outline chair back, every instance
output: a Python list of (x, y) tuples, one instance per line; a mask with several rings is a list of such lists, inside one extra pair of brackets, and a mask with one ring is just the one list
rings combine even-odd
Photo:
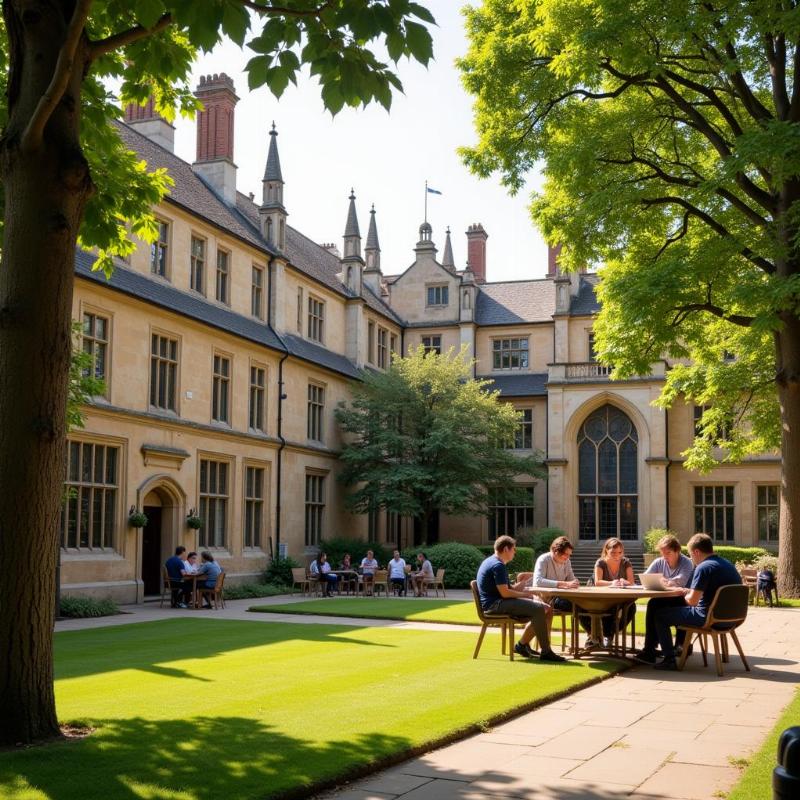
[(708, 612), (706, 626), (710, 627), (718, 623), (741, 623), (746, 619), (748, 607), (749, 589), (745, 584), (733, 584), (720, 587), (717, 591)]
[(436, 572), (436, 578), (435, 578), (437, 583), (443, 583), (444, 576), (445, 572), (445, 568), (439, 568)]
[(486, 621), (483, 609), (482, 608), (476, 580), (472, 580), (470, 584), (471, 589), (477, 613), (479, 618), (482, 622)]
[(301, 567), (296, 568), (292, 568), (292, 578), (295, 583), (303, 583), (306, 579), (306, 570)]
[(221, 594), (223, 590), (225, 577), (226, 574), (224, 569), (219, 575), (215, 585), (216, 592)]
[(757, 569), (750, 567), (745, 567), (740, 570), (740, 574), (744, 583), (755, 583), (757, 579)]
[(169, 573), (166, 566), (162, 566), (162, 570), (163, 584), (165, 588), (171, 588), (172, 579), (170, 578)]
[(386, 582), (388, 574), (388, 570), (376, 570), (374, 573), (374, 582), (379, 583)]

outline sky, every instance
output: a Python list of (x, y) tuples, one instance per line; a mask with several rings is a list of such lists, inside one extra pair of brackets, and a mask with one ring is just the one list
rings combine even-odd
[[(239, 190), (260, 197), (271, 121), (276, 121), (289, 224), (319, 243), (334, 242), (341, 248), (351, 186), (354, 190), (363, 243), (366, 239), (370, 206), (375, 203), (383, 274), (398, 274), (414, 262), (413, 250), (424, 215), (425, 180), (443, 195), (428, 195), (428, 217), (441, 260), (447, 225), (450, 229), (456, 266), (463, 270), (466, 258), (466, 228), (479, 221), (487, 231), (487, 281), (539, 278), (546, 273), (546, 246), (529, 217), (528, 206), (538, 175), (515, 197), (510, 197), (496, 176), (482, 181), (468, 172), (457, 154), (457, 147), (475, 143), (470, 97), (464, 92), (454, 60), (466, 51), (467, 44), (458, 0), (426, 0), (439, 25), (432, 29), (435, 60), (426, 67), (402, 60), (397, 68), (406, 94), (396, 94), (389, 114), (380, 106), (343, 110), (334, 117), (324, 110), (316, 81), (306, 76), (277, 100), (265, 87), (249, 93), (244, 67), (253, 53), (226, 43), (198, 60), (191, 81), (196, 88), (201, 75), (224, 72), (233, 79), (240, 100), (236, 107), (234, 156)], [(175, 153), (190, 163), (196, 158), (195, 122), (179, 118), (176, 122)]]

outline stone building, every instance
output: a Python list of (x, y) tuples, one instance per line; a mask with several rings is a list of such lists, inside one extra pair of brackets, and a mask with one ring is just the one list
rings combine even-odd
[[(490, 282), (486, 232), (479, 223), (467, 229), (468, 264), (456, 266), (448, 229), (440, 261), (430, 224), (421, 224), (412, 265), (399, 275), (383, 275), (376, 212), (371, 209), (366, 243), (362, 244), (355, 194), (351, 190), (342, 246), (315, 243), (287, 223), (293, 200), (284, 185), (274, 125), (268, 136), (261, 199), (238, 192), (234, 156), (235, 91), (231, 79), (223, 74), (202, 78), (197, 92), (205, 107), (198, 115), (196, 161), (190, 165), (173, 154), (174, 130), (150, 105), (128, 107), (119, 133), (151, 168), (166, 167), (175, 185), (157, 209), (158, 241), (140, 245), (128, 261), (118, 263), (111, 280), (92, 270), (93, 256), (77, 253), (73, 316), (83, 324), (83, 342), (108, 390), (85, 408), (85, 428), (70, 433), (61, 554), (62, 591), (134, 602), (159, 591), (161, 565), (177, 544), (214, 551), (232, 581), (254, 580), (276, 550), (302, 559), (324, 537), (347, 536), (412, 544), (413, 523), (386, 513), (358, 517), (345, 512), (337, 458), (341, 443), (332, 412), (363, 368), (386, 369), (393, 352), (406, 353), (420, 345), (442, 352), (465, 345), (477, 359), (477, 375), (488, 377), (522, 415), (516, 444), (521, 451), (537, 449), (546, 454), (549, 480), (530, 483), (525, 507), (491, 507), (487, 518), (440, 518), (437, 537), (483, 544), (522, 527), (561, 526), (574, 540), (593, 542), (614, 534), (635, 541), (649, 528), (668, 526), (687, 536), (700, 527), (726, 543), (752, 544), (777, 538), (778, 460), (772, 454), (702, 476), (684, 470), (680, 454), (691, 442), (696, 410), (684, 405), (667, 412), (653, 407), (669, 364), (658, 362), (649, 376), (613, 384), (593, 355), (592, 325), (597, 309), (594, 274), (561, 275), (553, 248), (545, 279)], [(131, 511), (144, 510), (149, 524), (137, 530), (127, 523)], [(193, 514), (204, 520), (200, 531), (186, 525)]]

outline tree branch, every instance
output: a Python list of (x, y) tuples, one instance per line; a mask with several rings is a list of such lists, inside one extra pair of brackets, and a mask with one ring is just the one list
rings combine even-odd
[(236, 0), (244, 6), (262, 15), (281, 15), (301, 18), (304, 17), (317, 16), (332, 6), (332, 0), (327, 0), (315, 9), (295, 9), (271, 5), (270, 6), (262, 5), (252, 0)]
[(800, 122), (800, 42), (798, 42), (795, 47), (793, 59), (793, 85), (789, 113), (789, 121), (794, 122)]
[(21, 137), (20, 145), (22, 152), (31, 152), (39, 148), (43, 138), (44, 130), (55, 109), (63, 97), (75, 67), (75, 57), (88, 15), (92, 0), (78, 0), (67, 28), (50, 83), (40, 99)]
[(89, 53), (89, 58), (92, 62), (97, 58), (107, 53), (126, 46), (160, 31), (169, 26), (173, 21), (171, 12), (167, 12), (150, 28), (139, 25), (112, 35), (104, 39), (91, 42)]
[(764, 37), (765, 51), (770, 70), (770, 74), (772, 85), (772, 94), (778, 118), (785, 121), (788, 116), (790, 102), (787, 94), (785, 82), (786, 75), (785, 68), (785, 37), (781, 34), (775, 40), (768, 32)]
[(673, 321), (682, 322), (690, 313), (697, 312), (707, 312), (724, 320), (743, 327), (750, 327), (754, 321), (754, 318), (743, 315), (735, 314), (730, 315), (725, 313), (724, 309), (709, 302), (704, 303), (691, 303), (675, 307), (676, 315)]

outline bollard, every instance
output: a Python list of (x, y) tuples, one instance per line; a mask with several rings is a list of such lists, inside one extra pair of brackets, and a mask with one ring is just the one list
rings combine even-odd
[(773, 800), (797, 800), (800, 796), (800, 726), (795, 726), (785, 730), (780, 737), (778, 745), (778, 765), (773, 772)]

